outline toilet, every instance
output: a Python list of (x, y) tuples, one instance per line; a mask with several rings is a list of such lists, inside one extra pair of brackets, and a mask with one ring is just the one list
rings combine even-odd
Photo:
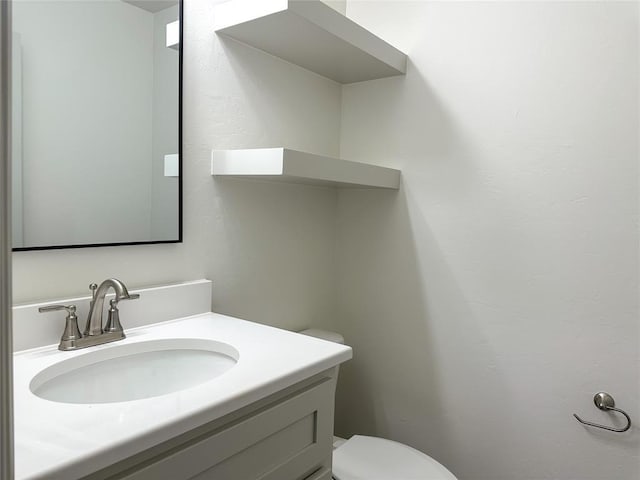
[[(333, 479), (338, 480), (457, 480), (455, 476), (433, 458), (413, 448), (401, 443), (381, 438), (359, 435), (355, 435), (347, 440), (334, 436), (333, 465)], [(344, 344), (344, 338), (338, 333), (314, 329), (308, 329), (298, 333), (329, 341)]]

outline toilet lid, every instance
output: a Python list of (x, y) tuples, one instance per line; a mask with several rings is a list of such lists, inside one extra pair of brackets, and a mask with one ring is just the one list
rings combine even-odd
[(373, 437), (356, 435), (335, 449), (333, 453), (333, 474), (336, 480), (455, 480), (457, 479), (443, 466), (435, 460), (421, 452), (403, 444), (389, 440)]

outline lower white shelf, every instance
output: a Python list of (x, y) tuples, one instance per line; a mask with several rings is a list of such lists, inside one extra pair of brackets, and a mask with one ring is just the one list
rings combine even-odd
[(212, 150), (211, 174), (215, 176), (225, 176), (287, 182), (341, 187), (398, 189), (400, 182), (400, 170), (329, 157), (279, 147), (279, 148), (246, 149), (236, 150)]

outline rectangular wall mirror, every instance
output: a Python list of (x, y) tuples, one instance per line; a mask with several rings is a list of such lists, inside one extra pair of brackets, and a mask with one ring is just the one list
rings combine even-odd
[(13, 0), (13, 135), (12, 175), (13, 219), (13, 246), (16, 251), (58, 248), (176, 242), (181, 241), (181, 33), (182, 4), (177, 0)]

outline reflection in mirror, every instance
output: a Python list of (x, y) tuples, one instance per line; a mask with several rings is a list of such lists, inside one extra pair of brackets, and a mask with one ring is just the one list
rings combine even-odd
[(65, 0), (13, 0), (13, 245), (15, 250), (129, 243), (175, 242), (181, 240), (179, 157), (179, 80), (180, 72), (179, 23), (180, 6), (177, 0)]

